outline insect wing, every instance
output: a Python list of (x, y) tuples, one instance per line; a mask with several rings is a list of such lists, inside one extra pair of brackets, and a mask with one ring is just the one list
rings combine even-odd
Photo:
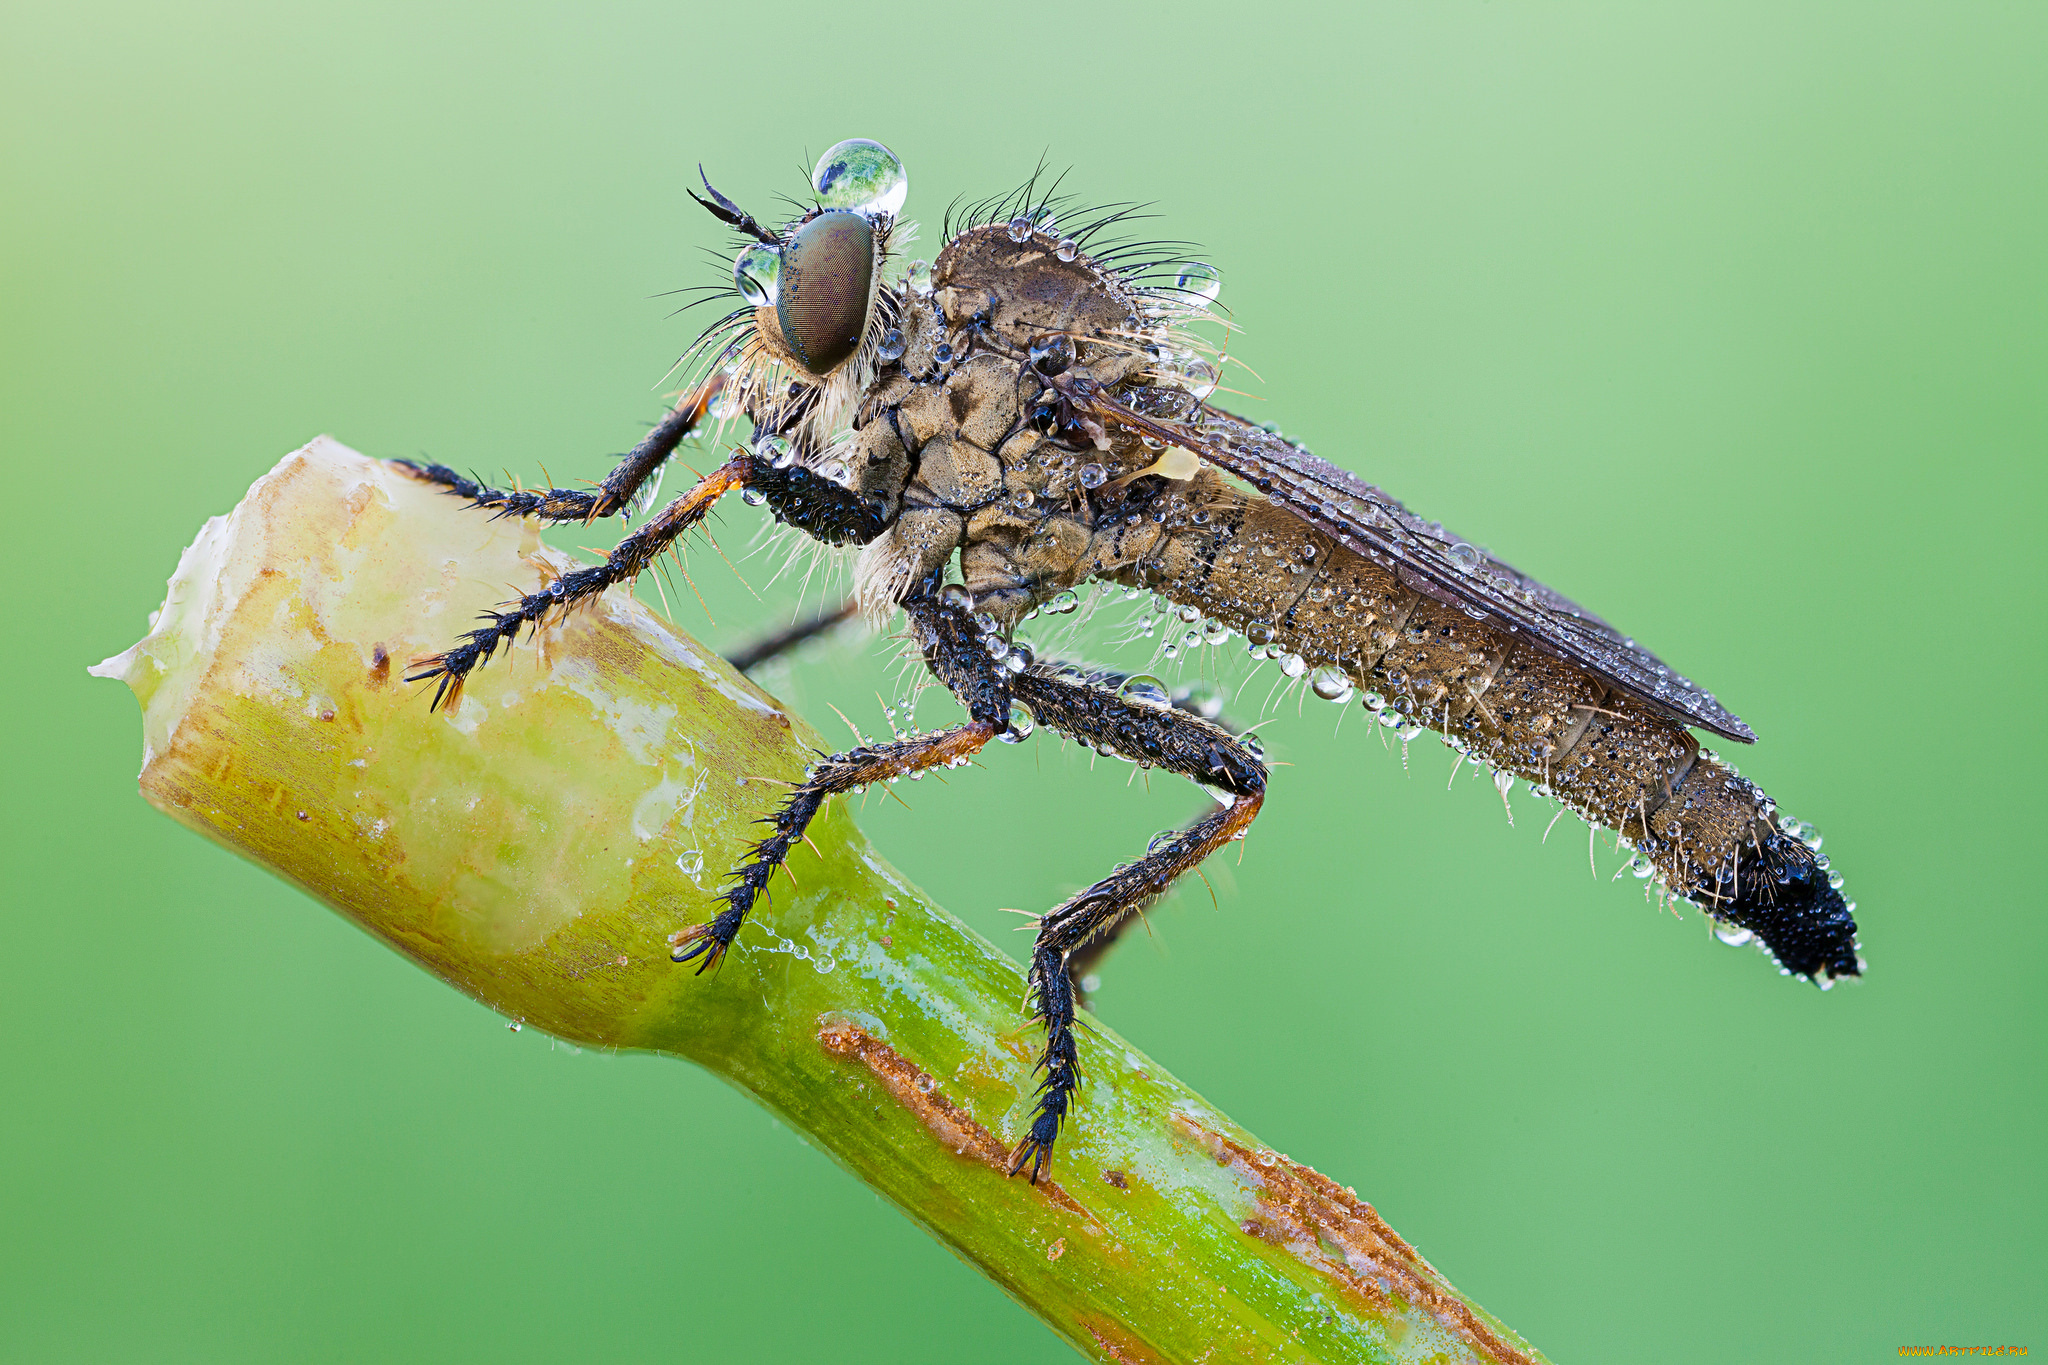
[(1709, 694), (1602, 620), (1537, 581), (1414, 515), (1390, 496), (1351, 473), (1229, 413), (1205, 406), (1194, 415), (1197, 425), (1159, 424), (1111, 400), (1100, 402), (1114, 421), (1190, 447), (1209, 462), (1245, 481), (1344, 546), (1393, 571), (1402, 584), (1590, 672), (1684, 722), (1740, 742), (1754, 742), (1754, 732)]

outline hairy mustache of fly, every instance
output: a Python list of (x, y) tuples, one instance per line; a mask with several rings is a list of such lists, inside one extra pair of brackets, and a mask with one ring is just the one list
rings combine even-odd
[[(857, 548), (856, 600), (870, 617), (905, 616), (916, 660), (967, 709), (966, 723), (822, 756), (774, 811), (710, 917), (671, 936), (674, 960), (718, 966), (773, 875), (829, 798), (971, 759), (990, 740), (1021, 741), (1042, 726), (1099, 752), (1188, 777), (1217, 797), (1215, 808), (1038, 919), (1029, 972), (1033, 1006), (1046, 1031), (1034, 1114), (1011, 1168), (1041, 1178), (1072, 1107), (1081, 1063), (1074, 1025), (1086, 972), (1133, 914), (1252, 825), (1270, 778), (1258, 744), (1207, 706), (1173, 698), (1157, 681), (1039, 657), (1017, 631), (1032, 616), (1073, 611), (1077, 588), (1091, 581), (1154, 594), (1215, 639), (1233, 634), (1334, 703), (1353, 699), (1402, 742), (1433, 729), (1465, 760), (1491, 768), (1504, 798), (1517, 779), (1631, 848), (1629, 870), (1703, 913), (1724, 942), (1757, 942), (1786, 972), (1826, 986), (1862, 972), (1853, 913), (1816, 835), (1694, 738), (1693, 727), (1745, 744), (1755, 735), (1711, 695), (1596, 616), (1295, 443), (1212, 404), (1222, 358), (1190, 329), (1211, 315), (1220, 280), (1208, 265), (1176, 259), (1176, 244), (1098, 240), (1132, 218), (1128, 206), (1080, 216), (1037, 182), (948, 218), (934, 263), (898, 264), (916, 229), (899, 221), (909, 180), (887, 147), (857, 138), (829, 149), (812, 174), (813, 203), (793, 222), (768, 228), (709, 184), (698, 201), (743, 238), (731, 267), (741, 306), (712, 325), (680, 363), (702, 377), (596, 490), (497, 491), (436, 465), (406, 467), (494, 514), (586, 521), (649, 503), (662, 466), (683, 439), (709, 422), (749, 421), (752, 440), (623, 539), (609, 557), (490, 612), (449, 651), (416, 661), (437, 705), (456, 705), (469, 674), (542, 620), (640, 574), (733, 492), (819, 544)], [(748, 654), (749, 666), (804, 636), (795, 630)]]

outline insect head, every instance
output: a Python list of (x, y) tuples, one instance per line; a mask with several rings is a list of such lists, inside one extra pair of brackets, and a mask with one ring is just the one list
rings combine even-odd
[(811, 178), (817, 205), (784, 240), (756, 229), (763, 241), (742, 251), (734, 264), (735, 283), (743, 299), (758, 308), (772, 308), (787, 351), (803, 370), (819, 378), (831, 373), (857, 352), (867, 327), (874, 300), (878, 247), (908, 194), (908, 178), (900, 161), (882, 144), (866, 139), (850, 139), (833, 146), (819, 160)]

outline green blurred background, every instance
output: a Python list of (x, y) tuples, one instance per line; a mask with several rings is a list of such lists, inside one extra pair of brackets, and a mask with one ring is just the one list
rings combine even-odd
[[(746, 205), (800, 191), (810, 156), (845, 135), (880, 137), (906, 158), (928, 249), (947, 201), (1011, 187), (1043, 156), (1087, 197), (1158, 201), (1160, 234), (1204, 243), (1274, 421), (1633, 630), (1755, 724), (1743, 769), (1821, 830), (1860, 907), (1871, 976), (1824, 996), (1644, 902), (1636, 883), (1592, 883), (1579, 824), (1505, 823), (1496, 795), (1425, 738), (1405, 771), (1361, 723), (1314, 702), (1263, 732), (1285, 770), (1241, 864), (1167, 906), (1111, 960), (1101, 1013), (1269, 1142), (1360, 1189), (1452, 1279), (1562, 1362), (1876, 1360), (1907, 1344), (2047, 1344), (2044, 1277), (2041, 718), (2048, 16), (2038, 4), (1171, 6), (284, 6), (13, 3), (0, 27), (0, 441), (15, 529), (5, 694), (6, 1096), (0, 1134), (0, 1355), (23, 1360), (1071, 1359), (1027, 1314), (741, 1096), (680, 1063), (576, 1053), (504, 1024), (268, 876), (174, 826), (138, 799), (135, 702), (83, 668), (137, 638), (184, 543), (282, 454), (324, 430), (370, 453), (594, 479), (655, 414), (663, 369), (695, 330), (655, 293), (716, 277), (700, 250), (726, 238), (683, 194), (697, 160)], [(1043, 908), (1198, 806), (1183, 784), (1132, 788), (1042, 738), (865, 818), (880, 846), (943, 903), (1014, 951), (1006, 907)], [(886, 649), (855, 638), (805, 656), (783, 687), (831, 735), (830, 701), (877, 729)], [(703, 554), (681, 624), (719, 645), (788, 617)], [(1389, 1089), (1423, 1065), (1441, 1091)], [(761, 514), (733, 505), (727, 546)]]

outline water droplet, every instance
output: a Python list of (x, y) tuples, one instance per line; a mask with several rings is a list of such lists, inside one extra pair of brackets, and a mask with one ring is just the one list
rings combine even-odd
[(1185, 389), (1196, 399), (1203, 400), (1212, 394), (1219, 382), (1218, 371), (1214, 365), (1205, 360), (1197, 359), (1188, 363), (1180, 372), (1181, 381)]
[(1299, 654), (1287, 653), (1279, 656), (1280, 669), (1284, 675), (1290, 678), (1298, 678), (1308, 671), (1308, 664)]
[(922, 259), (915, 259), (910, 262), (904, 273), (904, 282), (911, 290), (921, 293), (929, 293), (932, 287), (930, 263)]
[(510, 1021), (507, 1025), (508, 1030), (512, 1032), (517, 1033), (521, 1031), (523, 1026), (520, 1021)]
[(1155, 834), (1148, 843), (1147, 856), (1157, 853), (1175, 839), (1180, 831), (1173, 829), (1166, 829)]
[(902, 163), (884, 144), (867, 139), (847, 139), (828, 149), (816, 164), (811, 181), (821, 207), (851, 211), (868, 216), (896, 216), (907, 198), (908, 178)]
[(1515, 776), (1506, 769), (1497, 769), (1494, 774), (1493, 781), (1497, 791), (1503, 799), (1507, 798), (1515, 784)]
[(885, 362), (897, 360), (906, 352), (906, 341), (900, 329), (892, 328), (885, 332), (878, 344), (877, 351), (878, 357)]
[(786, 469), (797, 463), (795, 448), (789, 440), (779, 435), (771, 435), (756, 439), (752, 448), (757, 457), (766, 460), (773, 468)]
[(1104, 485), (1108, 476), (1106, 468), (1101, 463), (1089, 463), (1081, 467), (1077, 474), (1077, 480), (1084, 489), (1094, 489)]
[(1148, 674), (1138, 674), (1130, 677), (1118, 688), (1117, 695), (1126, 700), (1149, 706), (1166, 707), (1171, 705), (1170, 693), (1164, 683), (1156, 677)]
[(1845, 879), (1840, 872), (1831, 872), (1828, 877), (1828, 884), (1831, 889), (1840, 891), (1845, 883)]
[(1055, 248), (1055, 254), (1058, 259), (1064, 262), (1072, 262), (1077, 256), (1079, 251), (1078, 244), (1072, 239), (1068, 238), (1059, 240)]
[(742, 490), (742, 500), (746, 505), (758, 507), (762, 505), (767, 501), (765, 493), (756, 488), (749, 487)]
[(1075, 348), (1071, 338), (1062, 334), (1037, 341), (1028, 348), (1027, 355), (1032, 367), (1043, 375), (1050, 376), (1062, 374), (1072, 368), (1076, 358)]
[(1202, 629), (1203, 638), (1208, 643), (1213, 645), (1225, 643), (1230, 639), (1232, 633), (1229, 627), (1216, 618), (1210, 617), (1203, 622)]
[(954, 359), (954, 349), (949, 343), (941, 343), (934, 349), (934, 361), (941, 366), (949, 364)]
[(1382, 711), (1386, 704), (1383, 696), (1376, 691), (1366, 691), (1362, 697), (1362, 704), (1368, 711), (1377, 713)]
[(1405, 744), (1417, 738), (1424, 728), (1419, 721), (1404, 718), (1404, 722), (1395, 732), (1396, 738)]
[(1471, 573), (1477, 570), (1483, 558), (1477, 547), (1466, 543), (1460, 543), (1451, 546), (1446, 553), (1454, 568), (1461, 573)]
[(1013, 242), (1020, 243), (1025, 241), (1031, 236), (1033, 226), (1030, 216), (1020, 215), (1013, 218), (1007, 226), (1007, 235)]
[(984, 611), (974, 613), (972, 620), (978, 632), (984, 635), (991, 635), (999, 631), (999, 625), (992, 613)]
[(939, 591), (938, 599), (941, 606), (950, 610), (969, 611), (973, 604), (972, 596), (962, 584), (948, 584)]
[(1035, 728), (1035, 721), (1028, 709), (1020, 704), (1013, 704), (1009, 714), (1008, 729), (1001, 737), (1004, 742), (1013, 744), (1020, 743), (1032, 734)]
[(741, 251), (734, 261), (734, 280), (742, 301), (754, 307), (775, 306), (779, 296), (779, 277), (782, 261), (779, 249), (763, 244), (756, 244)]
[(1754, 938), (1752, 931), (1730, 922), (1716, 921), (1714, 925), (1714, 936), (1723, 943), (1732, 946), (1741, 946), (1751, 943)]
[(1629, 862), (1628, 869), (1632, 876), (1640, 880), (1648, 880), (1656, 871), (1655, 865), (1647, 855), (1637, 853)]
[(1315, 671), (1310, 683), (1312, 689), (1319, 698), (1338, 704), (1347, 703), (1353, 694), (1354, 686), (1351, 679), (1340, 669), (1333, 666), (1326, 666)]
[(1184, 305), (1197, 308), (1204, 307), (1219, 296), (1222, 285), (1220, 274), (1214, 266), (1201, 261), (1190, 261), (1181, 265), (1175, 274), (1174, 287)]

